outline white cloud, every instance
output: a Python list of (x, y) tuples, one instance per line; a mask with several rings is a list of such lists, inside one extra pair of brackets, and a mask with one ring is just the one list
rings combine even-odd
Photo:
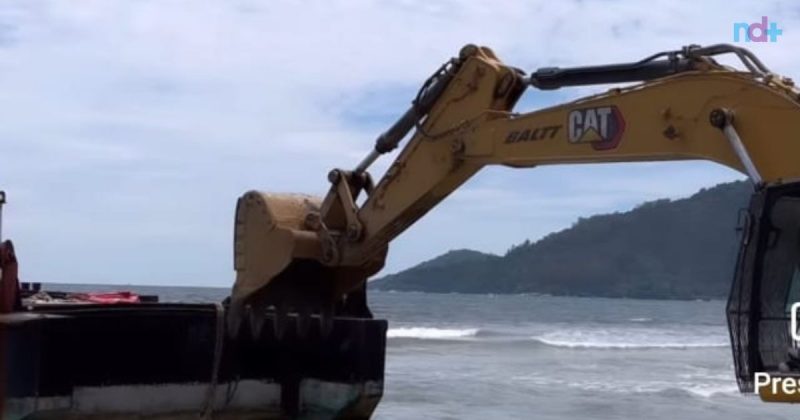
[[(656, 2), (616, 1), (539, 2), (511, 0), (489, 2), (425, 1), (140, 1), (126, 0), (80, 1), (17, 0), (0, 3), (0, 185), (11, 195), (4, 232), (16, 240), (26, 280), (54, 281), (228, 285), (233, 277), (230, 260), (232, 211), (237, 195), (251, 188), (321, 194), (326, 190), (325, 174), (332, 167), (352, 167), (367, 152), (389, 116), (400, 114), (418, 85), (436, 67), (470, 41), (492, 46), (505, 61), (526, 69), (636, 60), (651, 53), (691, 43), (730, 42), (732, 21), (755, 20), (765, 13), (785, 28), (779, 43), (750, 46), (774, 69), (790, 75), (800, 73), (797, 57), (787, 51), (797, 40), (798, 13), (789, 1), (765, 5), (754, 2)], [(734, 173), (706, 165), (650, 165), (535, 169), (531, 171), (490, 170), (479, 176), (394, 243), (387, 270), (397, 270), (451, 248), (468, 247), (500, 252), (515, 242), (567, 226), (578, 216), (630, 207), (643, 199), (690, 194), (696, 188), (736, 177)], [(573, 92), (529, 96), (528, 104), (543, 104), (577, 95)]]

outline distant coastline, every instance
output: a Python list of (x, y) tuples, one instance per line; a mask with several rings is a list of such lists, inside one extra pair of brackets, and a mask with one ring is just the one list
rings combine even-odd
[(501, 293), (489, 292), (481, 293), (477, 292), (439, 291), (404, 290), (388, 289), (377, 287), (370, 287), (369, 292), (372, 293), (407, 294), (412, 296), (415, 294), (426, 295), (430, 294), (434, 295), (475, 296), (483, 296), (487, 297), (504, 296), (555, 298), (599, 299), (622, 300), (640, 300), (644, 301), (655, 300), (671, 300), (685, 302), (725, 302), (729, 299), (727, 295), (718, 297), (700, 298), (673, 297), (651, 298), (632, 297), (622, 296), (617, 297), (609, 296), (591, 296), (569, 295), (555, 295), (543, 293), (528, 292), (516, 293)]
[(494, 294), (539, 294), (553, 296), (696, 300), (717, 300), (726, 298), (733, 273), (738, 243), (736, 228), (738, 210), (747, 206), (752, 187), (742, 180), (704, 189), (688, 198), (676, 200), (666, 199), (646, 202), (629, 211), (582, 218), (569, 228), (549, 235), (537, 241), (529, 241), (513, 246), (502, 256), (465, 249), (451, 251), (406, 270), (371, 281), (368, 286), (371, 290), (441, 293)]

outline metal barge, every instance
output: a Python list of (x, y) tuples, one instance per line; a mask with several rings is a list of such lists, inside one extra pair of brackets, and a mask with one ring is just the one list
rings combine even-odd
[(37, 287), (21, 287), (17, 275), (17, 261), (11, 241), (0, 242), (0, 414), (2, 419), (153, 419), (208, 418), (220, 419), (291, 418), (369, 418), (382, 396), (387, 322), (366, 316), (336, 316), (323, 322), (315, 315), (298, 320), (298, 314), (288, 314), (278, 322), (269, 310), (249, 314), (236, 335), (225, 332), (227, 301), (216, 304), (159, 303), (158, 297), (142, 297), (133, 303), (61, 302), (41, 304), (27, 298), (39, 291)]
[(382, 396), (386, 321), (354, 318), (337, 318), (327, 335), (312, 321), (305, 332), (297, 328), (296, 317), (290, 316), (287, 328), (278, 336), (268, 316), (258, 334), (240, 334), (235, 339), (222, 332), (224, 305), (140, 303), (107, 305), (47, 305), (0, 315), (0, 350), (5, 389), (0, 402), (4, 419), (167, 418), (291, 418), (368, 418)]

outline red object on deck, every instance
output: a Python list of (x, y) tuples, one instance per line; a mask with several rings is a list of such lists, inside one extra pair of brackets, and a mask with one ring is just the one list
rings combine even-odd
[[(18, 304), (18, 266), (14, 251), (13, 245), (11, 241), (5, 241), (0, 244), (0, 268), (3, 272), (0, 276), (0, 314), (10, 313), (16, 309)], [(6, 388), (8, 367), (7, 352), (6, 348), (8, 344), (5, 331), (5, 325), (0, 328), (0, 417), (3, 416), (4, 411)]]
[(117, 292), (101, 293), (97, 292), (85, 293), (78, 293), (69, 295), (71, 298), (92, 303), (101, 304), (137, 303), (141, 303), (138, 295), (131, 292), (124, 291), (126, 292)]
[(17, 306), (18, 292), (18, 265), (12, 242), (8, 240), (0, 243), (0, 270), (2, 270), (2, 275), (0, 275), (0, 314), (5, 313), (9, 313), (15, 310)]

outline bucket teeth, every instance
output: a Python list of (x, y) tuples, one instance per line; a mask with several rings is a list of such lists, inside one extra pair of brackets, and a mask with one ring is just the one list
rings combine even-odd
[(226, 312), (226, 330), (230, 338), (234, 338), (237, 337), (242, 326), (243, 317), (246, 316), (246, 312), (248, 309), (244, 307), (239, 303), (232, 303), (228, 305)]
[(297, 309), (296, 321), (296, 325), (297, 333), (298, 337), (302, 338), (306, 338), (308, 335), (309, 329), (311, 322), (311, 312), (309, 307), (304, 305)]
[(280, 305), (275, 308), (273, 319), (273, 329), (275, 337), (279, 340), (283, 338), (286, 329), (286, 325), (288, 321), (288, 306)]
[(256, 340), (261, 336), (266, 320), (266, 313), (262, 310), (248, 306), (248, 314), (251, 337)]
[(319, 315), (320, 333), (323, 338), (327, 338), (332, 333), (334, 325), (334, 308), (330, 305), (324, 305), (321, 309)]

